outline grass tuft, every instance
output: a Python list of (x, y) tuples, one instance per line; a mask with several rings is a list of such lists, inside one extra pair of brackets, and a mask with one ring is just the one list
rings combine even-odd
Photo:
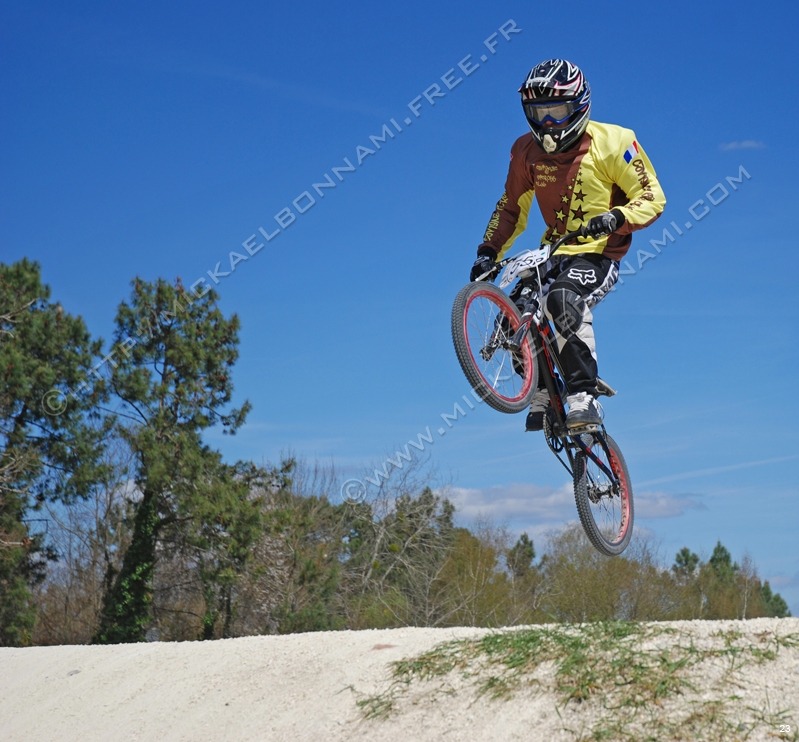
[(445, 642), (416, 657), (392, 664), (392, 684), (382, 693), (357, 701), (365, 718), (381, 719), (396, 711), (398, 698), (413, 687), (434, 694), (442, 691), (443, 683), (428, 685), (435, 680), (453, 682), (459, 680), (490, 699), (507, 699), (521, 689), (555, 690), (558, 716), (566, 706), (590, 707), (600, 713), (588, 732), (573, 732), (580, 742), (660, 740), (708, 740), (747, 739), (755, 729), (765, 728), (777, 738), (797, 740), (794, 723), (790, 736), (776, 733), (789, 711), (744, 707), (734, 689), (740, 686), (737, 673), (748, 665), (775, 661), (780, 650), (799, 648), (799, 634), (779, 636), (771, 632), (757, 633), (755, 643), (736, 631), (719, 631), (698, 647), (691, 633), (663, 625), (613, 621), (576, 625), (545, 626), (494, 632), (479, 638)]

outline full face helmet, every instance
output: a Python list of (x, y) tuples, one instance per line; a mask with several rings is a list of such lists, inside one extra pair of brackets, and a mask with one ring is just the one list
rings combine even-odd
[(588, 124), (590, 111), (590, 88), (582, 72), (576, 65), (561, 59), (551, 59), (543, 62), (532, 68), (519, 90), (524, 112), (534, 138), (546, 153), (552, 154), (566, 150), (582, 136)]

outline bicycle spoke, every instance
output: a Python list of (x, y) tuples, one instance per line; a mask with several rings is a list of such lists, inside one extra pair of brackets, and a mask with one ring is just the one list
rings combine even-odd
[[(514, 354), (501, 346), (510, 339), (514, 329), (496, 305), (483, 297), (479, 297), (471, 303), (467, 321), (468, 327), (467, 340), (480, 372), (490, 387), (504, 397), (513, 398), (518, 397), (524, 381), (513, 366)], [(487, 361), (482, 358), (480, 352), (495, 345), (491, 358)], [(515, 362), (524, 369), (525, 362), (517, 357)]]
[(473, 387), (491, 407), (506, 413), (520, 412), (527, 406), (535, 390), (536, 367), (529, 338), (525, 338), (520, 351), (512, 352), (507, 345), (520, 325), (520, 317), (517, 309), (506, 294), (490, 284), (469, 284), (461, 290), (453, 307), (452, 324), (453, 339), (461, 366)]
[[(582, 437), (583, 442), (592, 455), (578, 451), (575, 466), (575, 494), (580, 517), (587, 534), (596, 548), (609, 555), (616, 555), (625, 549), (631, 535), (633, 511), (632, 504), (632, 495), (626, 470), (618, 448), (609, 436), (604, 436), (608, 445), (607, 451), (597, 436), (604, 434), (588, 434), (591, 445)], [(596, 456), (608, 470), (613, 473), (612, 478), (591, 456)]]

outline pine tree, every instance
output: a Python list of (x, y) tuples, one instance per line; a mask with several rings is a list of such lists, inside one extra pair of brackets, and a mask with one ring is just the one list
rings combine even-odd
[(0, 264), (0, 457), (0, 645), (28, 644), (35, 615), (28, 585), (42, 577), (45, 557), (53, 557), (40, 536), (31, 534), (25, 522), (45, 500), (68, 502), (87, 495), (105, 474), (99, 459), (105, 426), (96, 420), (104, 386), (89, 373), (102, 343), (91, 339), (82, 318), (69, 315), (58, 305), (49, 302), (50, 288), (41, 283), (39, 264), (25, 259), (12, 265)]
[(672, 566), (672, 570), (676, 576), (682, 580), (692, 577), (700, 562), (698, 555), (693, 552), (687, 547), (683, 547), (677, 554), (675, 558), (675, 562)]
[[(118, 574), (109, 576), (100, 626), (94, 639), (98, 644), (143, 641), (151, 618), (152, 584), (159, 539), (174, 530), (188, 528), (199, 537), (210, 538), (207, 527), (203, 536), (203, 524), (236, 521), (245, 495), (235, 484), (235, 474), (221, 465), (220, 455), (202, 442), (202, 431), (218, 423), (231, 435), (243, 423), (250, 405), (227, 411), (232, 395), (231, 369), (238, 356), (238, 317), (225, 318), (216, 305), (217, 295), (211, 290), (200, 296), (186, 292), (179, 279), (172, 285), (162, 279), (150, 284), (136, 278), (130, 302), (121, 303), (116, 320), (114, 361), (110, 374), (110, 384), (121, 405), (118, 411), (121, 432), (136, 457), (135, 483), (139, 494), (131, 542)], [(223, 576), (223, 570), (205, 565), (206, 586)]]
[(223, 639), (233, 636), (232, 628), (237, 606), (235, 589), (253, 556), (253, 545), (263, 530), (262, 497), (253, 495), (262, 488), (266, 472), (252, 464), (240, 462), (232, 466), (223, 464), (219, 457), (216, 475), (211, 487), (197, 487), (186, 507), (191, 514), (191, 521), (187, 533), (187, 544), (194, 553), (205, 600), (205, 612), (202, 618), (202, 639), (213, 639), (217, 634), (217, 624), (221, 623), (218, 633)]
[(523, 579), (531, 569), (535, 554), (534, 544), (525, 531), (519, 538), (515, 545), (508, 551), (507, 558), (507, 564), (512, 576), (516, 579)]
[(732, 582), (739, 569), (738, 563), (733, 563), (730, 552), (718, 541), (710, 558), (708, 563), (716, 577), (722, 585), (729, 586)]
[(763, 584), (761, 590), (761, 596), (765, 609), (766, 615), (772, 617), (790, 617), (791, 613), (786, 602), (778, 592), (774, 594), (767, 579)]

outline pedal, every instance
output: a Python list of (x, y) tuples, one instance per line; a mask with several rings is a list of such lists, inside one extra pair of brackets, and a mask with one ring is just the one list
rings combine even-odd
[(592, 424), (585, 425), (568, 427), (568, 431), (569, 435), (573, 436), (577, 436), (582, 435), (588, 433), (596, 433), (600, 431), (600, 425)]
[(597, 376), (596, 382), (596, 386), (598, 395), (602, 395), (610, 397), (614, 396), (618, 393), (609, 384)]

